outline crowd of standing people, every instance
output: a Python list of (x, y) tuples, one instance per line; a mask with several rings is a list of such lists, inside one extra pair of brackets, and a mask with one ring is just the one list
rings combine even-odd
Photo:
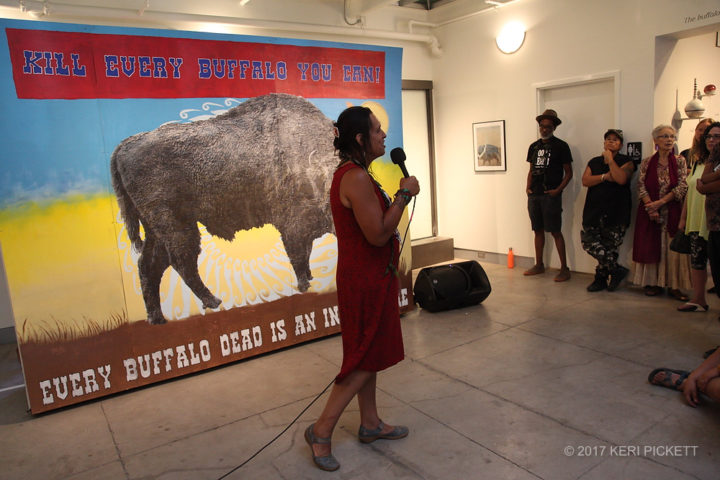
[[(714, 286), (711, 290), (720, 295), (720, 123), (707, 118), (699, 121), (695, 129), (691, 147), (676, 154), (677, 131), (672, 125), (659, 125), (652, 130), (654, 153), (640, 161), (636, 185), (637, 205), (632, 243), (632, 283), (642, 287), (646, 296), (656, 296), (664, 293), (684, 303), (676, 308), (680, 312), (707, 312), (709, 308), (705, 297), (709, 263)], [(581, 240), (583, 249), (597, 261), (594, 278), (587, 288), (588, 292), (615, 291), (631, 270), (618, 263), (619, 250), (631, 221), (632, 207), (631, 179), (637, 167), (632, 159), (620, 153), (624, 141), (623, 132), (617, 128), (605, 131), (602, 154), (589, 160), (582, 176), (582, 185), (588, 189), (583, 210)], [(540, 138), (528, 148), (527, 161), (530, 166), (527, 178), (528, 211), (534, 236), (535, 264), (524, 275), (538, 275), (545, 272), (543, 257), (546, 230), (554, 237), (561, 267), (554, 281), (561, 282), (571, 278), (566, 258), (564, 237), (561, 232), (562, 193), (572, 177), (572, 156), (567, 143), (553, 135), (555, 130), (562, 122), (555, 111), (550, 108), (537, 117)], [(649, 383), (681, 391), (690, 406), (698, 406), (701, 392), (715, 400), (720, 400), (720, 347), (706, 351), (704, 362), (691, 371), (661, 367), (652, 371), (648, 378)]]
[[(669, 125), (659, 125), (651, 131), (655, 152), (638, 163), (621, 152), (624, 142), (623, 130), (612, 128), (604, 133), (602, 153), (588, 161), (582, 176), (582, 185), (588, 189), (584, 206), (580, 236), (583, 249), (597, 261), (593, 282), (587, 287), (587, 291), (616, 290), (628, 275), (632, 283), (642, 287), (646, 296), (656, 296), (664, 293), (685, 303), (677, 308), (682, 312), (705, 311), (709, 308), (705, 299), (708, 261), (712, 264), (713, 258), (708, 252), (712, 226), (706, 211), (706, 198), (713, 193), (705, 182), (720, 181), (720, 172), (711, 176), (705, 168), (717, 143), (711, 130), (716, 123), (711, 119), (702, 119), (696, 127), (692, 147), (676, 154), (677, 130)], [(535, 264), (523, 274), (527, 276), (545, 273), (543, 258), (546, 231), (553, 237), (560, 262), (560, 270), (553, 280), (560, 282), (570, 279), (562, 227), (562, 193), (573, 177), (572, 156), (568, 144), (554, 135), (555, 129), (562, 123), (556, 111), (549, 109), (536, 117), (541, 137), (529, 146), (527, 156), (529, 167), (526, 188), (529, 215), (534, 236)], [(632, 243), (632, 269), (619, 264), (619, 249), (631, 224), (633, 191), (630, 180), (638, 170), (635, 192), (638, 200)], [(686, 250), (673, 247), (674, 243), (686, 245)], [(693, 297), (685, 294), (690, 289)]]
[[(334, 144), (339, 160), (329, 195), (338, 244), (337, 292), (339, 313), (342, 318), (343, 362), (326, 404), (317, 420), (306, 428), (304, 435), (316, 467), (331, 472), (341, 467), (331, 450), (331, 437), (340, 416), (352, 399), (357, 397), (360, 414), (358, 438), (362, 443), (405, 438), (409, 433), (408, 427), (383, 423), (376, 404), (377, 373), (403, 360), (404, 354), (397, 299), (399, 285), (396, 273), (400, 250), (398, 225), (406, 206), (420, 190), (416, 177), (402, 178), (393, 200), (385, 193), (368, 169), (371, 163), (385, 153), (385, 133), (377, 117), (366, 107), (350, 107), (341, 113), (336, 123)], [(652, 131), (655, 153), (640, 162), (637, 185), (638, 205), (633, 242), (633, 282), (643, 286), (646, 295), (659, 295), (666, 287), (670, 296), (687, 302), (677, 309), (682, 312), (708, 311), (705, 299), (706, 265), (709, 260), (714, 283), (720, 287), (720, 124), (709, 119), (699, 122), (691, 148), (675, 156), (676, 131), (672, 126), (660, 125)], [(611, 128), (604, 133), (602, 154), (588, 161), (581, 182), (588, 189), (583, 212), (581, 239), (583, 249), (597, 261), (594, 280), (587, 288), (591, 292), (616, 289), (631, 271), (618, 263), (618, 251), (631, 220), (632, 201), (631, 182), (636, 166), (631, 158), (620, 153), (624, 142), (623, 131)], [(543, 257), (546, 230), (552, 236), (562, 265), (554, 280), (561, 283), (570, 279), (562, 228), (562, 193), (572, 178), (572, 155), (568, 144), (553, 134), (562, 122), (554, 110), (549, 109), (536, 117), (541, 138), (531, 144), (526, 157), (530, 167), (527, 178), (528, 210), (534, 235), (535, 264), (523, 274), (536, 276), (545, 272)], [(690, 406), (699, 404), (699, 392), (720, 400), (720, 349), (707, 352), (707, 359), (693, 371), (659, 368), (650, 373), (649, 382), (682, 391)], [(682, 255), (671, 248), (672, 240), (682, 233), (689, 238), (689, 255)], [(681, 291), (693, 287), (691, 300)]]

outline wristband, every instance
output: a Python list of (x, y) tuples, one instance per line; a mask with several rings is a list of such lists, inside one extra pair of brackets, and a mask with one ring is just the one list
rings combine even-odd
[(395, 195), (395, 200), (399, 197), (401, 197), (404, 201), (406, 205), (409, 204), (412, 196), (409, 190), (405, 188), (402, 188), (397, 191)]

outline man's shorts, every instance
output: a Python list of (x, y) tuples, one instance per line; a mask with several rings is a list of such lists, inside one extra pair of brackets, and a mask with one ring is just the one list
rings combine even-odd
[(548, 194), (530, 194), (528, 197), (528, 210), (533, 231), (546, 231), (552, 233), (560, 232), (562, 221), (562, 194), (552, 197)]

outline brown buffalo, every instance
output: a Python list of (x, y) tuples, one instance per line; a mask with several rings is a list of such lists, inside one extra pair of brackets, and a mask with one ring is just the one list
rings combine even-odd
[[(138, 268), (149, 324), (166, 323), (160, 307), (159, 286), (164, 271), (171, 265), (206, 308), (217, 308), (222, 302), (210, 292), (199, 276), (197, 262), (201, 248), (198, 222), (205, 225), (209, 233), (230, 241), (237, 231), (271, 224), (278, 229), (297, 279), (297, 289), (302, 293), (308, 289), (311, 276), (309, 261), (313, 240), (334, 230), (327, 196), (333, 171), (337, 162), (332, 144), (334, 124), (320, 110), (303, 98), (286, 94), (270, 94), (251, 99), (214, 118), (187, 124), (171, 124), (127, 138), (118, 145), (111, 158), (112, 183), (130, 240), (140, 254)], [(140, 235), (140, 223), (144, 229), (144, 242)]]

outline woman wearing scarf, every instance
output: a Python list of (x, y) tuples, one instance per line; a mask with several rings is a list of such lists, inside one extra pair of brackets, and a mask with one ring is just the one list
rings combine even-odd
[(675, 129), (668, 125), (661, 125), (654, 128), (652, 134), (656, 150), (654, 155), (643, 160), (640, 166), (638, 182), (638, 192), (639, 204), (636, 219), (633, 249), (634, 273), (633, 283), (644, 286), (645, 294), (651, 297), (660, 294), (667, 286), (669, 295), (681, 301), (687, 301), (688, 297), (679, 289), (691, 289), (689, 259), (687, 255), (681, 255), (669, 249), (671, 239), (677, 232), (684, 198), (687, 192), (687, 166), (684, 158), (675, 156), (673, 151), (676, 135)]

